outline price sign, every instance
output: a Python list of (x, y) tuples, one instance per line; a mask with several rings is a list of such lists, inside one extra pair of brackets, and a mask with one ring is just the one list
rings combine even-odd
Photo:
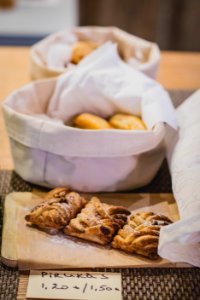
[(79, 299), (98, 300), (102, 299), (107, 300), (122, 300), (121, 281), (121, 274), (119, 273), (84, 272), (70, 271), (54, 271), (32, 270), (30, 273), (26, 297), (29, 298), (52, 299)]

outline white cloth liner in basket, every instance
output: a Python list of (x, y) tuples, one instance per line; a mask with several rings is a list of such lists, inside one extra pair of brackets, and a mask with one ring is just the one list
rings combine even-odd
[[(155, 175), (161, 164), (164, 157), (164, 139), (167, 127), (163, 123), (167, 124), (176, 129), (176, 121), (173, 106), (167, 93), (158, 83), (124, 63), (120, 58), (117, 51), (116, 45), (109, 43), (104, 45), (83, 60), (78, 67), (56, 79), (52, 79), (34, 82), (18, 90), (8, 97), (4, 104), (4, 113), (16, 170), (23, 178), (31, 182), (50, 187), (67, 185), (76, 190), (88, 192), (112, 191), (132, 189), (147, 184)], [(69, 126), (73, 117), (82, 112), (95, 113), (100, 116), (107, 117), (117, 112), (121, 112), (141, 115), (148, 128), (148, 131), (96, 130), (83, 130)]]
[(131, 66), (153, 78), (155, 78), (158, 70), (160, 59), (160, 52), (157, 44), (149, 42), (145, 40), (130, 34), (115, 27), (103, 27), (88, 26), (84, 27), (76, 27), (66, 30), (59, 31), (52, 34), (34, 45), (31, 49), (31, 77), (34, 79), (38, 79), (57, 76), (76, 66), (70, 63), (71, 53), (73, 44), (80, 40), (90, 40), (98, 43), (99, 44), (103, 44), (109, 41), (117, 43), (119, 51), (125, 62)]

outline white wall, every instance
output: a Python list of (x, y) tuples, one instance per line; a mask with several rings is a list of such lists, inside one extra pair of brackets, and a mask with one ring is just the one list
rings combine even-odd
[(12, 35), (16, 34), (21, 35), (38, 35), (48, 34), (57, 30), (68, 28), (73, 26), (78, 25), (78, 0), (17, 0), (16, 6), (12, 9), (0, 10), (0, 34)]

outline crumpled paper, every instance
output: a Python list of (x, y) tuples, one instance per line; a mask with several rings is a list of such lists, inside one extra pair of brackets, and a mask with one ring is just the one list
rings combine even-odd
[(191, 264), (200, 267), (200, 192), (199, 188), (200, 180), (200, 90), (199, 90), (186, 100), (177, 110), (177, 116), (180, 128), (178, 141), (173, 144), (172, 141), (168, 145), (168, 160), (172, 178), (172, 184), (174, 196), (177, 202), (180, 215), (180, 221), (161, 229), (159, 248), (159, 254), (163, 257), (175, 262), (183, 261)]
[(119, 52), (124, 61), (134, 68), (145, 73), (154, 79), (156, 76), (160, 60), (160, 52), (158, 46), (154, 43), (149, 42), (138, 37), (132, 35), (115, 27), (103, 27), (87, 26), (85, 27), (76, 27), (58, 32), (54, 33), (33, 46), (31, 49), (31, 75), (33, 79), (38, 79), (48, 77), (57, 76), (71, 69), (76, 67), (74, 64), (70, 63), (72, 48), (73, 44), (80, 40), (91, 40), (101, 45), (109, 41), (117, 43)]

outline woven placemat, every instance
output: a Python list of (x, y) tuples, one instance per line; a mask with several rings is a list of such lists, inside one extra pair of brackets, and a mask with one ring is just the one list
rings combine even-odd
[[(122, 272), (123, 299), (130, 300), (147, 300), (145, 299), (174, 300), (178, 299), (185, 300), (196, 300), (200, 299), (200, 269), (196, 268), (179, 269), (175, 268), (164, 268), (154, 269), (140, 268), (138, 269), (132, 268), (126, 269), (95, 269), (95, 271)], [(3, 213), (3, 204), (6, 194), (13, 191), (31, 191), (32, 185), (26, 182), (14, 172), (8, 171), (0, 171), (0, 198), (1, 202), (0, 211), (0, 230), (2, 229)], [(0, 300), (12, 300), (16, 299), (19, 279), (19, 273), (17, 269), (11, 269), (0, 264)], [(150, 184), (137, 190), (137, 192), (166, 193), (171, 192), (171, 181), (169, 171), (165, 160), (156, 176)], [(170, 94), (176, 107), (188, 97), (193, 91), (172, 91)]]
[[(7, 171), (0, 171), (0, 232), (2, 232), (3, 214), (3, 205), (5, 197), (7, 194), (13, 191), (31, 191), (32, 188), (31, 185), (22, 180), (15, 172)], [(19, 271), (16, 269), (12, 269), (5, 266), (0, 262), (0, 300), (12, 300), (16, 299), (19, 279)], [(1, 239), (2, 235), (0, 233), (0, 246), (1, 244)]]
[(95, 271), (99, 272), (103, 271), (106, 272), (120, 272), (122, 275), (122, 294), (124, 300), (200, 300), (200, 269), (196, 268), (140, 268), (114, 269), (110, 268), (102, 269), (97, 269), (96, 267)]

